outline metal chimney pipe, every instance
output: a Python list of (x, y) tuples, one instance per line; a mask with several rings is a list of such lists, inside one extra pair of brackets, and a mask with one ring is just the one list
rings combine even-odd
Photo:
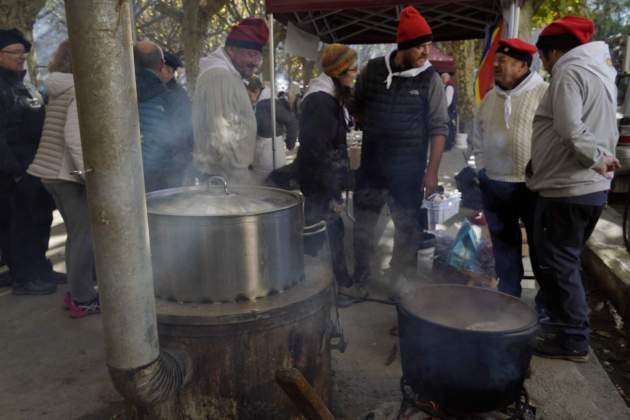
[(73, 70), (85, 167), (87, 193), (94, 244), (99, 292), (101, 302), (106, 358), (115, 387), (128, 399), (147, 404), (172, 396), (186, 382), (188, 362), (183, 354), (160, 354), (148, 230), (132, 48), (130, 5), (128, 0), (65, 0), (69, 36), (73, 53)]

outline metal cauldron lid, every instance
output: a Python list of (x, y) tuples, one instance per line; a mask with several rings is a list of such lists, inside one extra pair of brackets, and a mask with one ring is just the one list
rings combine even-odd
[(295, 192), (269, 187), (242, 185), (230, 186), (225, 178), (214, 176), (209, 179), (207, 184), (190, 187), (176, 188), (152, 192), (147, 195), (147, 209), (149, 214), (176, 216), (244, 216), (270, 213), (289, 208), (301, 203), (301, 195)]

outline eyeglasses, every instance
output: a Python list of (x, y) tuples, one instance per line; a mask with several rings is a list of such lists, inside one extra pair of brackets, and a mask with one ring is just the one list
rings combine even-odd
[(15, 51), (7, 50), (0, 50), (0, 52), (11, 55), (18, 56), (26, 56), (28, 53), (24, 50)]

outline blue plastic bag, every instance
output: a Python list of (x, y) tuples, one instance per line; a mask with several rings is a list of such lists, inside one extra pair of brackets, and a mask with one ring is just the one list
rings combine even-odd
[(477, 273), (481, 272), (480, 260), (479, 256), (482, 246), (482, 241), (473, 228), (472, 224), (467, 220), (465, 220), (458, 232), (456, 237), (447, 255), (447, 264), (452, 267), (460, 270), (464, 270)]

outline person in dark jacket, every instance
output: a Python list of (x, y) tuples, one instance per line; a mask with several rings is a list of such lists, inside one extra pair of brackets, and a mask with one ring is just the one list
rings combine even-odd
[(13, 283), (13, 295), (41, 295), (55, 292), (57, 279), (46, 256), (54, 207), (52, 197), (46, 192), (39, 179), (27, 174), (26, 170), (35, 155), (40, 139), (45, 114), (43, 101), (35, 88), (24, 80), (26, 57), (32, 45), (15, 29), (10, 30), (0, 30), (0, 245), (2, 249), (3, 259), (7, 262)]
[[(271, 93), (269, 88), (263, 88), (257, 98), (255, 109), (257, 124), (257, 136), (256, 153), (253, 167), (255, 170), (268, 173), (275, 169), (286, 165), (286, 150), (292, 150), (295, 146), (299, 129), (299, 125), (297, 119), (283, 103), (280, 99), (276, 99), (276, 119), (275, 168), (274, 163), (272, 146), (273, 128), (271, 121)], [(259, 85), (262, 87), (261, 83), (253, 81), (246, 86), (249, 91)]]
[[(356, 51), (342, 44), (332, 44), (325, 49), (321, 58), (321, 66), (324, 72), (318, 77), (312, 80), (302, 104), (302, 118), (300, 122), (300, 144), (296, 160), (298, 179), (305, 198), (305, 224), (311, 225), (323, 220), (327, 222), (329, 243), (333, 264), (333, 270), (338, 286), (348, 286), (352, 282), (346, 265), (344, 247), (344, 225), (340, 215), (343, 206), (342, 193), (346, 186), (349, 173), (349, 162), (347, 153), (346, 136), (350, 122), (350, 116), (346, 107), (351, 97), (351, 88), (358, 73)], [(305, 252), (314, 254), (322, 243), (310, 243), (306, 241)]]
[(173, 130), (175, 120), (173, 99), (166, 86), (159, 77), (164, 61), (163, 54), (159, 46), (149, 41), (144, 40), (137, 43), (134, 47), (134, 56), (136, 68), (136, 82), (144, 175), (146, 192), (167, 188), (174, 185), (181, 185), (183, 174), (172, 159), (186, 146), (179, 138), (177, 130)]
[(444, 88), (439, 76), (428, 60), (433, 33), (426, 21), (414, 7), (408, 6), (401, 12), (397, 35), (398, 49), (386, 56), (370, 60), (357, 81), (355, 93), (357, 112), (363, 131), (362, 153), (354, 198), (356, 222), (354, 230), (355, 260), (354, 278), (357, 288), (363, 295), (370, 276), (370, 264), (373, 260), (375, 243), (374, 229), (383, 206), (387, 202), (395, 225), (394, 246), (389, 274), (395, 294), (397, 282), (416, 272), (416, 253), (421, 231), (419, 216), (423, 195), (429, 196), (436, 191), (439, 166), (448, 129), (448, 118)]
[[(187, 91), (177, 80), (175, 76), (178, 69), (183, 67), (183, 63), (175, 54), (168, 52), (164, 52), (164, 65), (161, 70), (160, 74), (160, 78), (165, 84), (170, 95), (169, 101), (171, 105), (173, 121), (172, 131), (177, 138), (176, 143), (178, 145), (177, 152), (173, 157), (172, 168), (172, 173), (181, 173), (184, 178), (190, 178), (194, 173), (192, 166), (192, 152), (194, 140), (193, 136), (192, 119), (192, 103)], [(167, 182), (170, 181), (169, 187), (181, 186), (182, 177), (178, 176), (167, 179)]]

